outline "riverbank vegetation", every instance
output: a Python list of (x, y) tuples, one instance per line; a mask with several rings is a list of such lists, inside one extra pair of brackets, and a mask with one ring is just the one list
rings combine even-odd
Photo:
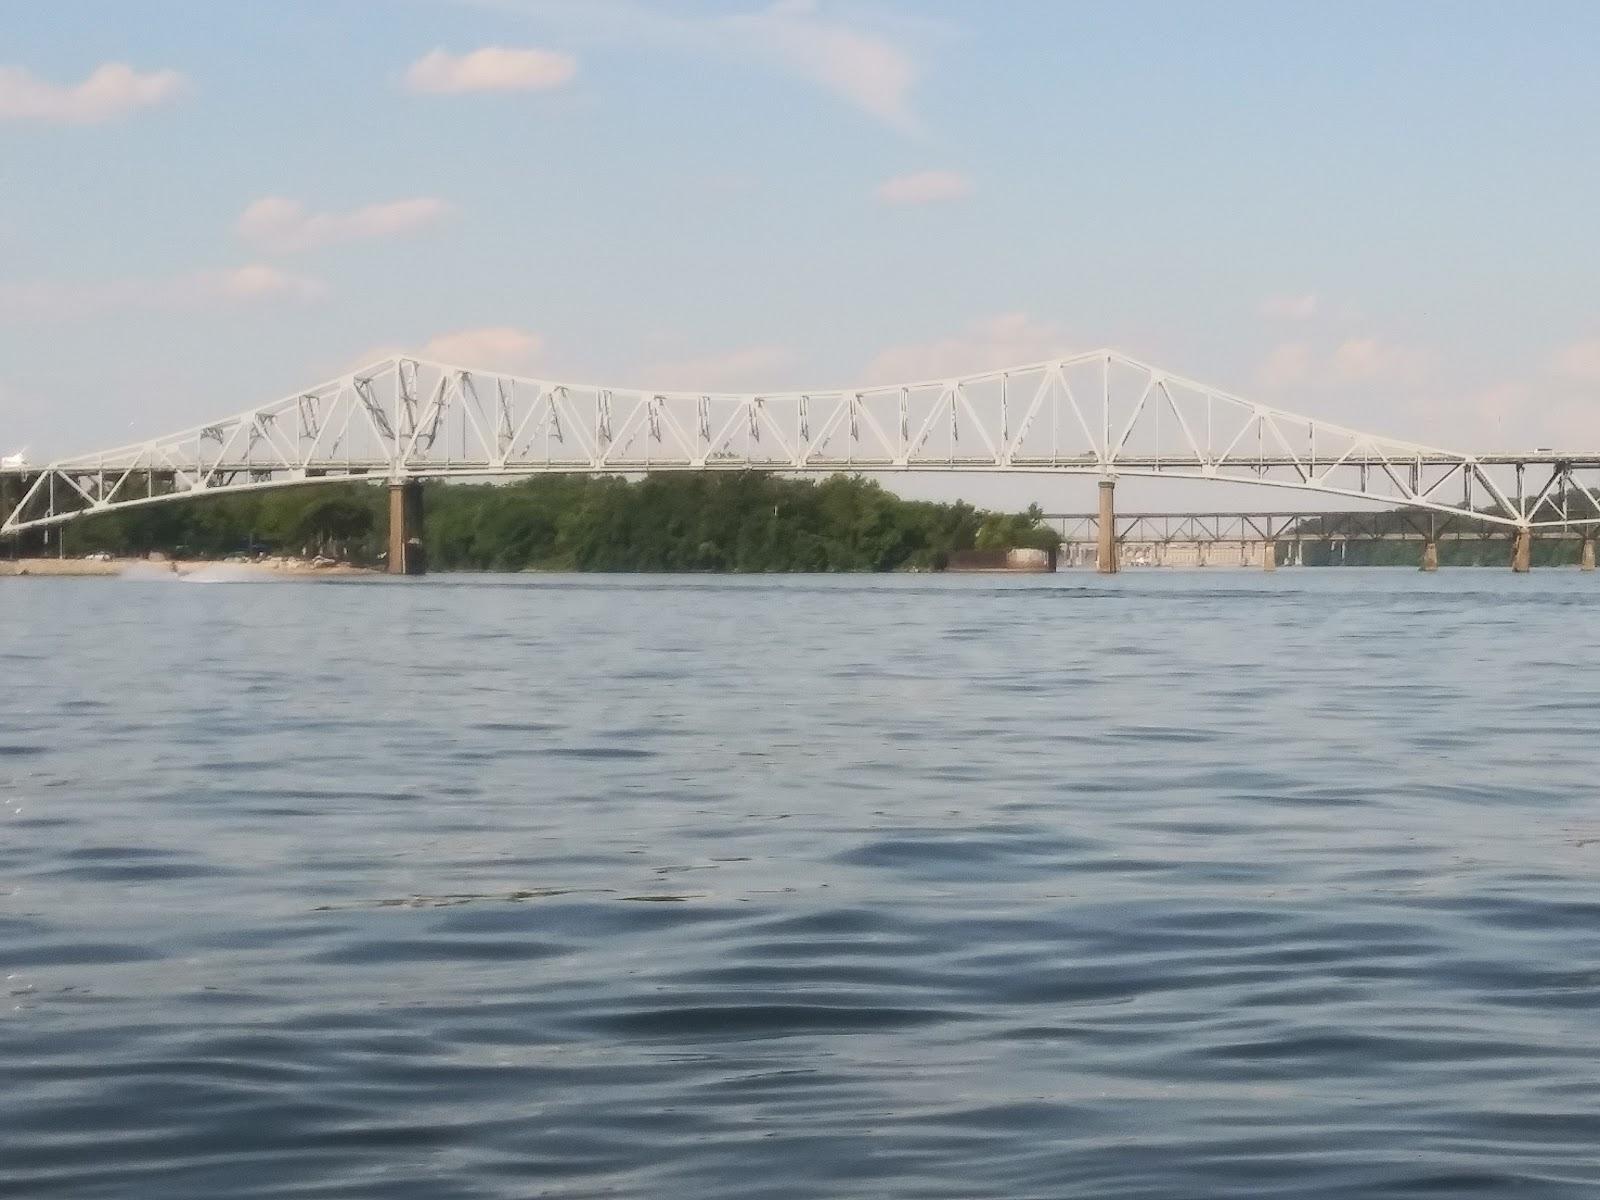
[[(428, 484), (424, 538), (432, 570), (724, 571), (728, 572), (939, 570), (954, 550), (1055, 546), (1060, 536), (1045, 526), (1037, 506), (1024, 513), (990, 513), (967, 504), (904, 500), (869, 480), (839, 475), (815, 482), (751, 472), (656, 475), (633, 481), (615, 477), (543, 476), (508, 485)], [(88, 518), (65, 527), (66, 554), (167, 555), (207, 558), (262, 552), (327, 555), (359, 563), (377, 563), (385, 552), (388, 492), (380, 485), (332, 483), (160, 504)], [(33, 534), (21, 553), (54, 553)]]

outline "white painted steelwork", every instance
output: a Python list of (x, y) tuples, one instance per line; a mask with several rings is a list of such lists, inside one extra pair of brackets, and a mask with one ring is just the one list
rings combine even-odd
[(885, 474), (908, 472), (1047, 473), (1215, 480), (1294, 489), (1455, 514), (1518, 530), (1600, 523), (1600, 455), (1461, 453), (1400, 441), (1268, 407), (1104, 350), (1021, 367), (903, 385), (796, 392), (727, 394), (618, 388), (535, 379), (406, 357), (386, 359), (280, 400), (176, 434), (48, 464), (24, 474), (25, 492), (0, 523), (0, 533), (12, 534), (94, 514), (186, 498), (354, 477), (390, 480), (709, 470)]
[[(1500, 523), (1488, 523), (1466, 515), (1448, 515), (1426, 510), (1391, 509), (1331, 512), (1207, 512), (1117, 513), (1114, 519), (1116, 541), (1122, 545), (1202, 544), (1235, 544), (1267, 541), (1298, 542), (1354, 541), (1361, 542), (1456, 542), (1515, 537), (1517, 528)], [(1065, 545), (1096, 546), (1100, 530), (1097, 513), (1045, 513), (1042, 520), (1061, 535)], [(1595, 537), (1599, 531), (1594, 523), (1574, 522), (1564, 526), (1541, 526), (1541, 540), (1578, 540)]]

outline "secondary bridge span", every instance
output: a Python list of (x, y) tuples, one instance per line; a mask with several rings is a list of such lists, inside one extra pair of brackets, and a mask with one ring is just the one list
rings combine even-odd
[[(1111, 538), (1119, 565), (1154, 566), (1260, 566), (1268, 570), (1304, 563), (1307, 547), (1321, 547), (1324, 562), (1343, 563), (1352, 544), (1411, 543), (1419, 547), (1418, 565), (1424, 572), (1438, 569), (1441, 543), (1472, 543), (1481, 551), (1507, 543), (1517, 547), (1520, 532), (1516, 527), (1484, 522), (1471, 516), (1442, 514), (1431, 510), (1398, 508), (1385, 510), (1114, 513)], [(1062, 561), (1071, 566), (1094, 565), (1101, 539), (1101, 521), (1095, 513), (1046, 513), (1042, 519), (1062, 537)], [(1537, 538), (1576, 546), (1579, 567), (1586, 572), (1596, 570), (1596, 525), (1577, 523), (1559, 527), (1539, 526)]]
[(1465, 453), (1412, 443), (1265, 406), (1107, 349), (1013, 368), (899, 385), (739, 394), (612, 387), (537, 379), (402, 356), (391, 357), (263, 405), (165, 436), (13, 471), (9, 499), (0, 510), (0, 534), (18, 534), (99, 513), (211, 495), (356, 477), (385, 480), (397, 490), (392, 510), (401, 554), (420, 511), (414, 481), (576, 472), (628, 474), (666, 471), (761, 470), (789, 473), (937, 472), (1079, 474), (1100, 478), (1102, 510), (1109, 513), (1114, 482), (1124, 476), (1219, 481), (1292, 489), (1461, 516), (1503, 527), (1524, 543), (1537, 528), (1600, 524), (1600, 453)]

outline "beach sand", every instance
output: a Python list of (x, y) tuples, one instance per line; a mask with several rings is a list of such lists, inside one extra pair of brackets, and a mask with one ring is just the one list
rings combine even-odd
[(206, 560), (176, 560), (114, 559), (107, 561), (65, 558), (29, 558), (14, 560), (0, 560), (0, 577), (123, 577), (157, 578), (163, 575), (189, 576), (199, 572), (226, 569), (230, 575), (259, 575), (263, 577), (328, 577), (375, 574), (374, 569), (345, 563), (315, 565), (309, 560), (294, 558), (269, 558), (254, 562), (221, 562)]

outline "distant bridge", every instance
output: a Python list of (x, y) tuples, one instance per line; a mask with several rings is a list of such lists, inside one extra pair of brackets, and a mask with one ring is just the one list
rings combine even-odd
[(1075, 474), (1099, 477), (1105, 529), (1098, 545), (1102, 569), (1115, 570), (1113, 487), (1119, 477), (1210, 480), (1292, 489), (1465, 517), (1506, 529), (1516, 543), (1515, 562), (1526, 570), (1534, 530), (1600, 525), (1600, 453), (1463, 453), (1414, 444), (1267, 407), (1107, 350), (1032, 365), (908, 384), (865, 388), (732, 394), (621, 388), (533, 379), (407, 357), (392, 357), (265, 405), (163, 437), (10, 472), (12, 498), (0, 508), (0, 535), (15, 535), (96, 514), (194, 498), (354, 477), (391, 484), (391, 570), (417, 569), (422, 479), (492, 478), (551, 473), (629, 474), (680, 471), (760, 470), (784, 473), (892, 473)]
[[(1351, 543), (1405, 542), (1418, 545), (1420, 569), (1436, 570), (1441, 542), (1509, 543), (1514, 550), (1520, 541), (1517, 527), (1423, 509), (1368, 510), (1349, 511), (1116, 513), (1112, 520), (1112, 541), (1119, 564), (1156, 566), (1259, 565), (1270, 571), (1280, 564), (1300, 565), (1306, 543), (1337, 549), (1341, 556)], [(1101, 540), (1101, 519), (1094, 513), (1064, 514), (1045, 514), (1044, 521), (1062, 536), (1063, 560), (1071, 566), (1095, 562)], [(1565, 525), (1539, 524), (1537, 539), (1577, 542), (1582, 570), (1595, 570), (1597, 528), (1593, 523), (1576, 522)]]

